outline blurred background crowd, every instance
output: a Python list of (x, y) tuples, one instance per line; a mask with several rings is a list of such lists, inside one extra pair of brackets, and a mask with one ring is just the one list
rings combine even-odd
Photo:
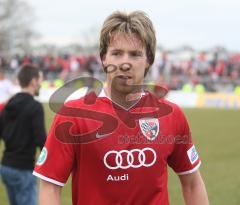
[[(155, 61), (145, 81), (165, 86), (170, 90), (182, 90), (186, 92), (239, 92), (240, 78), (240, 53), (231, 53), (222, 48), (216, 48), (206, 51), (196, 51), (191, 48), (183, 48), (170, 51), (159, 48), (156, 54)], [(30, 63), (38, 66), (43, 72), (44, 76), (43, 87), (59, 87), (65, 82), (80, 76), (93, 76), (100, 80), (104, 80), (104, 75), (100, 59), (97, 54), (80, 54), (76, 55), (72, 54), (48, 54), (44, 55), (16, 55), (7, 58), (0, 55), (0, 67), (4, 70), (6, 77), (13, 81), (15, 74), (21, 65)]]
[[(95, 25), (91, 28), (86, 26), (84, 30), (80, 31), (81, 35), (70, 43), (63, 43), (62, 47), (56, 43), (59, 35), (63, 32), (68, 31), (61, 21), (61, 32), (57, 32), (54, 43), (41, 42), (41, 31), (35, 28), (33, 23), (36, 10), (32, 9), (30, 1), (11, 0), (2, 0), (0, 3), (0, 65), (1, 73), (5, 72), (5, 78), (15, 83), (16, 74), (21, 65), (29, 63), (35, 64), (43, 71), (44, 79), (42, 87), (59, 87), (65, 82), (80, 76), (90, 75), (100, 80), (104, 81), (104, 75), (98, 53), (98, 29)], [(192, 48), (191, 39), (193, 29), (191, 29), (188, 37), (184, 35), (184, 38), (189, 44), (178, 43), (183, 46), (170, 49), (163, 47), (163, 44), (159, 43), (155, 58), (155, 62), (147, 76), (146, 81), (155, 84), (163, 85), (170, 90), (181, 90), (185, 92), (219, 92), (236, 93), (240, 95), (240, 53), (236, 42), (236, 49), (225, 49), (227, 45), (223, 46), (212, 47), (209, 45), (224, 45), (225, 40), (231, 40), (230, 37), (226, 38), (221, 37), (219, 43), (212, 43), (208, 40), (209, 47), (201, 50)], [(167, 22), (168, 18), (157, 18), (156, 29), (161, 25), (162, 30), (158, 31), (163, 35), (167, 28), (163, 28), (160, 19)], [(213, 40), (223, 34), (224, 30), (217, 34), (216, 26), (209, 33), (210, 38), (214, 32), (215, 37)], [(205, 33), (209, 30), (203, 27), (201, 31)], [(200, 39), (205, 40), (204, 36), (200, 33)], [(72, 24), (80, 27), (81, 23)], [(160, 40), (164, 43), (164, 39), (162, 36)], [(178, 26), (176, 23), (170, 27)], [(191, 25), (195, 25), (194, 20)], [(60, 42), (64, 41), (60, 37)], [(54, 27), (52, 23), (50, 28)], [(233, 31), (232, 35), (237, 33)], [(180, 36), (176, 33), (176, 37)], [(192, 14), (191, 18), (195, 17)], [(173, 40), (173, 37), (169, 38)]]

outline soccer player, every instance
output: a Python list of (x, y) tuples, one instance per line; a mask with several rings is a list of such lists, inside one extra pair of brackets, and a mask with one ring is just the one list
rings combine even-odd
[(44, 114), (42, 105), (34, 99), (34, 96), (38, 95), (42, 78), (41, 73), (38, 68), (31, 65), (24, 65), (20, 70), (18, 74), (18, 80), (21, 87), (21, 91), (13, 96), (6, 105), (0, 115), (0, 139), (2, 138), (5, 146), (0, 168), (0, 173), (3, 183), (5, 184), (9, 199), (11, 205), (37, 205), (37, 182), (36, 177), (31, 174), (34, 168), (36, 151), (37, 147), (42, 148), (44, 146), (46, 135), (44, 123)]
[(168, 205), (167, 170), (168, 164), (178, 175), (181, 182), (184, 199), (187, 205), (208, 205), (208, 199), (204, 184), (198, 169), (201, 162), (195, 147), (192, 141), (188, 123), (183, 113), (178, 106), (164, 99), (157, 99), (149, 92), (144, 90), (142, 85), (146, 74), (154, 61), (156, 43), (155, 32), (151, 21), (144, 12), (136, 11), (131, 13), (117, 12), (112, 13), (105, 21), (102, 27), (100, 38), (100, 55), (106, 76), (106, 86), (101, 94), (95, 98), (90, 94), (80, 99), (67, 102), (56, 116), (49, 132), (45, 146), (41, 153), (33, 174), (40, 178), (40, 205), (59, 205), (61, 201), (61, 189), (72, 174), (72, 197), (73, 205), (108, 205), (115, 204), (138, 205)]

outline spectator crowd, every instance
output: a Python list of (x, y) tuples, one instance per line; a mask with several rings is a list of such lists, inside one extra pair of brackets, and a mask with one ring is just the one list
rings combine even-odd
[[(147, 76), (147, 80), (164, 86), (171, 90), (182, 90), (190, 92), (192, 91), (227, 92), (233, 92), (240, 84), (240, 53), (229, 52), (223, 49), (214, 49), (210, 51), (202, 52), (198, 52), (188, 48), (184, 48), (178, 50), (170, 51), (158, 50), (155, 59), (155, 63)], [(50, 86), (55, 86), (54, 82), (65, 82), (82, 75), (88, 75), (93, 76), (103, 81), (104, 76), (99, 57), (95, 55), (53, 55), (49, 54), (44, 56), (30, 55), (22, 56), (16, 55), (9, 58), (4, 58), (0, 56), (0, 67), (4, 68), (4, 69), (10, 78), (18, 70), (21, 65), (30, 63), (38, 65), (43, 72), (45, 83), (48, 82)]]

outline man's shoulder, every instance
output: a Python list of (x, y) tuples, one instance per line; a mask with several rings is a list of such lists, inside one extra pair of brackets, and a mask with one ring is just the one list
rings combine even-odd
[(33, 98), (29, 100), (29, 103), (28, 110), (32, 112), (32, 113), (37, 112), (43, 112), (43, 107), (42, 103), (37, 100)]
[(180, 105), (176, 105), (178, 104), (172, 102), (165, 98), (161, 98), (160, 97), (159, 102), (167, 105), (172, 107), (173, 111), (178, 111), (182, 109), (178, 106)]
[(146, 96), (148, 98), (148, 102), (150, 102), (150, 105), (154, 106), (158, 106), (159, 108), (159, 106), (163, 109), (168, 109), (172, 112), (169, 112), (169, 114), (171, 113), (178, 114), (182, 112), (182, 109), (177, 104), (170, 101), (165, 97), (158, 97), (154, 94), (146, 92), (144, 96)]
[(64, 103), (64, 106), (77, 108), (86, 109), (93, 108), (94, 110), (94, 107), (99, 108), (99, 105), (101, 105), (105, 104), (105, 101), (101, 100), (103, 99), (103, 97), (99, 97), (95, 92), (91, 92), (77, 99), (71, 100), (70, 100)]

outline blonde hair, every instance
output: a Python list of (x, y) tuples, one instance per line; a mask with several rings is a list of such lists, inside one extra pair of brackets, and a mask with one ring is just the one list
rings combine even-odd
[(155, 31), (152, 23), (148, 16), (143, 12), (141, 11), (135, 11), (128, 14), (129, 13), (118, 11), (116, 11), (106, 18), (106, 19), (103, 24), (100, 35), (100, 58), (102, 59), (103, 57), (106, 53), (111, 40), (111, 35), (112, 37), (113, 32), (120, 32), (128, 34), (136, 34), (140, 39), (145, 47), (148, 61), (149, 65), (152, 65), (154, 61), (155, 56), (156, 44), (156, 40)]

